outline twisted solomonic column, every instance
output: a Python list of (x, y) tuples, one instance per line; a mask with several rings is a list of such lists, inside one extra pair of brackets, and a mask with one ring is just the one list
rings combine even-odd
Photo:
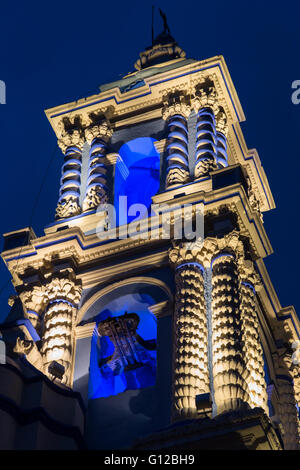
[(176, 287), (174, 321), (174, 343), (173, 366), (173, 413), (174, 419), (197, 417), (196, 396), (209, 392), (209, 379), (207, 355), (207, 323), (205, 307), (203, 268), (197, 261), (195, 254), (199, 250), (196, 243), (180, 243), (169, 251), (170, 262), (176, 269), (175, 279)]
[(99, 204), (103, 204), (108, 201), (107, 192), (107, 167), (104, 161), (107, 151), (107, 144), (112, 135), (112, 131), (106, 122), (99, 125), (93, 125), (85, 130), (85, 135), (87, 142), (91, 145), (90, 152), (88, 175), (85, 195), (82, 208), (83, 212), (97, 208)]
[(206, 175), (211, 171), (216, 170), (218, 167), (217, 161), (218, 145), (218, 139), (216, 127), (216, 121), (215, 114), (219, 109), (217, 95), (216, 91), (214, 87), (210, 87), (207, 89), (201, 89), (199, 93), (193, 100), (193, 106), (197, 114), (196, 133), (196, 148), (195, 161), (196, 159), (194, 174), (196, 179), (200, 178)]
[(46, 289), (48, 301), (48, 305), (44, 317), (44, 329), (42, 350), (45, 372), (48, 373), (48, 368), (51, 362), (55, 361), (63, 365), (65, 369), (65, 374), (62, 381), (70, 386), (72, 370), (71, 370), (73, 347), (73, 337), (78, 304), (80, 300), (82, 288), (69, 274), (64, 277), (55, 277), (46, 285)]
[(216, 124), (217, 146), (217, 153), (216, 158), (217, 164), (219, 168), (228, 167), (227, 140), (228, 128), (226, 115), (224, 111), (220, 110), (216, 116)]
[(190, 113), (190, 106), (182, 102), (172, 104), (167, 104), (163, 109), (162, 115), (163, 119), (168, 121), (167, 155), (166, 182), (166, 188), (172, 185), (179, 184), (184, 184), (189, 181), (188, 145), (188, 138), (187, 119)]
[(241, 280), (240, 293), (240, 305), (242, 324), (243, 344), (245, 361), (247, 366), (245, 377), (247, 384), (247, 388), (249, 396), (249, 403), (252, 408), (258, 407), (263, 408), (266, 413), (269, 414), (268, 403), (267, 387), (265, 379), (263, 350), (259, 336), (259, 326), (256, 303), (256, 290), (261, 284), (257, 274), (254, 270), (253, 263), (247, 260), (241, 260), (239, 264), (239, 271)]
[(80, 205), (79, 201), (80, 193), (81, 175), (82, 153), (82, 149), (84, 142), (81, 130), (76, 129), (71, 132), (64, 132), (58, 140), (58, 144), (64, 154), (64, 163), (62, 169), (62, 176), (60, 182), (61, 183), (57, 208), (55, 218), (58, 219), (76, 216), (80, 213)]
[(238, 234), (234, 232), (223, 238), (219, 244), (220, 251), (214, 255), (211, 265), (212, 267), (212, 356), (214, 392), (214, 396), (218, 414), (243, 407), (249, 403), (249, 398), (247, 385), (244, 375), (247, 368), (243, 348), (242, 323), (239, 298), (240, 282), (238, 273), (237, 258), (237, 251), (243, 249), (238, 245), (242, 245), (238, 238)]

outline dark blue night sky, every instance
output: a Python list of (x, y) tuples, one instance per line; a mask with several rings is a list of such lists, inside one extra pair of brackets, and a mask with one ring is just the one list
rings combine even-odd
[[(1, 233), (32, 225), (37, 235), (42, 235), (44, 226), (53, 221), (58, 194), (62, 155), (56, 144), (56, 138), (44, 114), (44, 109), (97, 93), (100, 84), (115, 80), (131, 71), (140, 51), (151, 43), (151, 6), (155, 1), (106, 2), (100, 1), (55, 1), (49, 2), (2, 2), (0, 10), (1, 26), (0, 79), (5, 81), (7, 88), (7, 104), (0, 107), (1, 179), (0, 189), (1, 205)], [(276, 2), (256, 0), (249, 1), (161, 1), (158, 5), (166, 12), (172, 34), (190, 58), (203, 59), (220, 54), (224, 56), (247, 119), (241, 126), (248, 146), (257, 148), (278, 208), (264, 215), (265, 226), (275, 253), (265, 261), (282, 305), (294, 304), (300, 313), (299, 286), (298, 211), (300, 156), (300, 105), (293, 105), (291, 99), (291, 83), (300, 78), (299, 46), (300, 42), (300, 3), (295, 1)], [(8, 313), (7, 298), (13, 291), (9, 282), (0, 292), (0, 319)], [(1, 261), (0, 276), (0, 288), (11, 278)], [(157, 12), (155, 27), (156, 33), (160, 32), (161, 22)]]

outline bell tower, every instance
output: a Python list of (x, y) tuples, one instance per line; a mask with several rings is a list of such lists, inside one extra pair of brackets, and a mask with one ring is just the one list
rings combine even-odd
[[(276, 208), (257, 150), (247, 148), (241, 128), (245, 117), (223, 56), (200, 61), (189, 59), (173, 38), (165, 23), (164, 31), (140, 54), (133, 71), (121, 79), (101, 86), (98, 94), (45, 111), (62, 153), (62, 171), (56, 212), (43, 237), (37, 237), (31, 227), (5, 234), (2, 257), (11, 275), (16, 294), (11, 300), (11, 312), (0, 328), (10, 360), (10, 367), (30, 367), (64, 393), (80, 393), (85, 405), (86, 428), (80, 439), (88, 448), (185, 449), (299, 449), (298, 410), (300, 396), (299, 349), (300, 324), (293, 307), (281, 307), (263, 260), (273, 251), (264, 227), (263, 213)], [(33, 448), (45, 448), (50, 440), (32, 444)], [(182, 228), (187, 219), (193, 228), (187, 233)], [(0, 365), (0, 370), (4, 375), (8, 365)]]

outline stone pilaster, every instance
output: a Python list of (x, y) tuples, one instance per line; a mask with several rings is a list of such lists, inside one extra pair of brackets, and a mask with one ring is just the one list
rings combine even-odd
[(207, 322), (205, 308), (203, 268), (197, 261), (197, 244), (189, 243), (181, 243), (169, 251), (170, 261), (175, 268), (175, 275), (176, 289), (173, 330), (174, 334), (173, 373), (173, 419), (181, 419), (197, 416), (196, 396), (209, 392), (209, 380), (207, 356)]
[(71, 131), (64, 131), (58, 140), (58, 144), (64, 154), (64, 163), (62, 169), (62, 176), (60, 182), (61, 183), (59, 197), (55, 218), (59, 219), (71, 217), (78, 215), (80, 212), (79, 196), (80, 196), (81, 171), (82, 155), (82, 149), (84, 141), (81, 129), (75, 129)]
[(90, 152), (89, 165), (87, 182), (85, 195), (82, 208), (83, 212), (97, 208), (99, 204), (104, 204), (108, 201), (106, 184), (107, 180), (107, 167), (104, 161), (107, 151), (107, 144), (112, 135), (112, 131), (106, 122), (104, 122), (98, 125), (92, 125), (85, 130), (85, 135), (87, 142), (91, 145)]
[(162, 116), (164, 120), (168, 121), (167, 154), (166, 183), (165, 181), (166, 188), (172, 185), (184, 184), (189, 181), (188, 145), (188, 138), (187, 119), (191, 111), (190, 106), (184, 102), (184, 97), (182, 97), (170, 98), (169, 97), (162, 111)]

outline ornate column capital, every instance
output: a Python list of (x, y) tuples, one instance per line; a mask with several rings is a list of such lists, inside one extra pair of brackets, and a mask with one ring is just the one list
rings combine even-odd
[(73, 306), (77, 306), (80, 300), (82, 291), (82, 287), (80, 282), (73, 279), (71, 274), (63, 277), (56, 276), (51, 279), (45, 287), (46, 292), (47, 296), (48, 302), (59, 300), (64, 300), (68, 302)]
[(169, 249), (169, 258), (170, 262), (175, 268), (179, 266), (183, 263), (193, 262), (197, 262), (197, 256), (201, 250), (203, 243), (203, 239), (193, 242), (172, 240), (172, 248)]
[(172, 243), (173, 247), (169, 249), (169, 259), (172, 266), (176, 267), (185, 262), (195, 262), (199, 263), (205, 267), (210, 267), (212, 259), (220, 253), (229, 251), (235, 255), (237, 262), (243, 262), (245, 267), (250, 270), (253, 265), (252, 263), (244, 260), (244, 249), (243, 244), (239, 237), (239, 233), (234, 230), (220, 239), (211, 237), (190, 242), (191, 241), (173, 240)]
[(212, 109), (215, 113), (216, 114), (219, 108), (219, 104), (217, 92), (214, 86), (211, 86), (207, 88), (200, 88), (199, 90), (195, 91), (195, 93), (194, 97), (192, 101), (192, 106), (196, 113), (202, 108), (208, 107)]
[(84, 130), (85, 138), (89, 145), (90, 145), (94, 138), (101, 138), (103, 141), (108, 142), (111, 137), (113, 133), (113, 130), (108, 126), (110, 125), (106, 122), (102, 122), (101, 124), (95, 124), (88, 127)]
[(63, 131), (57, 142), (58, 142), (58, 145), (64, 154), (65, 154), (66, 151), (68, 147), (70, 147), (74, 146), (82, 150), (84, 144), (84, 140), (83, 131), (80, 129), (73, 129), (75, 130), (67, 131)]
[(164, 105), (162, 109), (162, 119), (166, 120), (175, 115), (181, 115), (187, 119), (191, 112), (191, 106), (186, 101), (185, 95), (180, 95), (170, 94), (164, 97), (163, 100)]
[(209, 267), (211, 262), (212, 257), (218, 247), (218, 240), (214, 238), (206, 238), (205, 240), (201, 239), (197, 240), (193, 242), (189, 241), (177, 241), (175, 240), (172, 242), (173, 246), (169, 251), (169, 258), (170, 262), (175, 268), (179, 266), (184, 263), (198, 263), (205, 267)]

